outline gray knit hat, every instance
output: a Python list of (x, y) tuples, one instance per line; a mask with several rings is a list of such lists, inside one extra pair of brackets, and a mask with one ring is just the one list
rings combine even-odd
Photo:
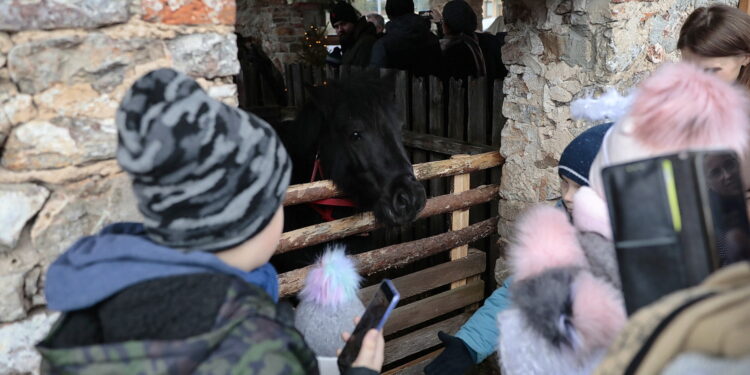
[(192, 79), (171, 69), (160, 69), (151, 72), (137, 80), (126, 94), (116, 114), (119, 141), (117, 159), (122, 168), (131, 175), (134, 189), (147, 233), (153, 241), (175, 249), (214, 251), (233, 247), (252, 237), (264, 228), (274, 215), (282, 200), (290, 179), (291, 163), (286, 151), (271, 127), (260, 118), (224, 104), (212, 98)]

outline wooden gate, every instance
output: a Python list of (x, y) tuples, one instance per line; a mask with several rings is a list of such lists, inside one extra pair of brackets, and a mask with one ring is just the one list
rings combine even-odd
[[(497, 215), (473, 224), (469, 224), (469, 209), (497, 198), (499, 185), (486, 185), (470, 188), (470, 175), (501, 167), (503, 160), (497, 151), (472, 156), (464, 155), (445, 160), (414, 165), (414, 173), (418, 180), (450, 182), (452, 192), (429, 198), (419, 217), (426, 218), (442, 214), (451, 214), (451, 228), (442, 233), (353, 255), (361, 275), (366, 276), (410, 265), (414, 262), (440, 253), (449, 252), (450, 261), (414, 271), (392, 280), (401, 294), (401, 301), (383, 330), (386, 337), (385, 370), (387, 374), (405, 374), (420, 373), (428, 361), (439, 353), (437, 332), (441, 330), (453, 333), (465, 322), (484, 296), (484, 281), (480, 278), (486, 268), (486, 257), (484, 252), (468, 248), (469, 244), (497, 233)], [(372, 213), (366, 212), (349, 217), (287, 232), (282, 235), (277, 254), (374, 230), (379, 227)], [(295, 205), (341, 195), (330, 180), (290, 186), (283, 205)], [(293, 295), (301, 289), (310, 266), (280, 274), (280, 295), (285, 296)], [(360, 289), (360, 296), (365, 303), (375, 291), (377, 283)]]

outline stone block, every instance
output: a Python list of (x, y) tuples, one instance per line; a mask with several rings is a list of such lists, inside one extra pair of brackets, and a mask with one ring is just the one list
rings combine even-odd
[(157, 22), (166, 24), (183, 25), (216, 24), (231, 25), (235, 25), (236, 9), (235, 0), (184, 0), (180, 1), (166, 0), (142, 0), (141, 5), (143, 12), (142, 19), (151, 22)]
[[(34, 96), (34, 100), (38, 113), (37, 119), (48, 119), (60, 116), (69, 117), (77, 117), (103, 119), (113, 119), (119, 103), (117, 99), (120, 95), (108, 94), (101, 94), (94, 89), (90, 84), (79, 84), (67, 85), (57, 84), (46, 90)], [(120, 79), (124, 78), (120, 75)]]
[(559, 86), (552, 86), (549, 91), (551, 99), (557, 102), (565, 103), (569, 103), (572, 99), (572, 95), (566, 90)]
[(8, 56), (8, 65), (11, 77), (23, 93), (35, 94), (49, 88), (57, 83), (69, 85), (82, 82), (89, 83), (98, 90), (104, 92), (110, 91), (121, 81), (125, 71), (136, 65), (162, 59), (165, 55), (165, 47), (162, 41), (142, 38), (114, 39), (101, 33), (92, 33), (85, 36), (70, 36), (34, 41), (17, 45), (12, 48)]
[(38, 374), (41, 358), (35, 348), (36, 343), (40, 341), (46, 336), (53, 325), (58, 319), (60, 315), (59, 313), (42, 312), (34, 315), (23, 321), (7, 325), (0, 327), (0, 373), (5, 374)]
[(2, 54), (6, 54), (9, 52), (13, 45), (9, 35), (6, 33), (0, 32), (0, 53)]
[(0, 111), (11, 126), (17, 124), (31, 120), (33, 118), (37, 116), (37, 110), (30, 95), (18, 94), (12, 96), (4, 101), (0, 97)]
[(76, 28), (94, 28), (107, 25), (126, 22), (129, 17), (130, 0), (37, 0), (33, 1), (25, 0), (7, 0), (0, 3), (0, 30), (13, 31), (43, 29)]
[(48, 197), (50, 193), (46, 188), (32, 184), (0, 184), (0, 223), (0, 252), (9, 250), (15, 247), (23, 229), (28, 221), (40, 211)]
[(235, 34), (226, 34), (207, 33), (182, 36), (168, 42), (168, 48), (172, 55), (175, 68), (195, 77), (211, 78), (234, 75), (239, 72), (238, 54)]
[(129, 177), (124, 172), (106, 177), (93, 177), (57, 190), (51, 195), (48, 202), (40, 213), (31, 231), (31, 238), (33, 245), (37, 252), (47, 259), (54, 259), (82, 236), (90, 235), (95, 233), (105, 226), (114, 222), (125, 221), (142, 221), (142, 217), (138, 211), (136, 198), (133, 193)]
[(96, 121), (88, 119), (58, 117), (48, 121), (31, 121), (15, 127), (8, 138), (2, 158), (2, 166), (12, 170), (48, 169), (80, 164), (84, 162), (114, 158), (116, 150), (116, 129), (113, 119)]
[[(26, 316), (26, 307), (24, 297), (24, 273), (8, 274), (0, 275), (0, 302), (0, 322), (11, 322), (22, 318)], [(4, 347), (0, 344), (0, 348)]]

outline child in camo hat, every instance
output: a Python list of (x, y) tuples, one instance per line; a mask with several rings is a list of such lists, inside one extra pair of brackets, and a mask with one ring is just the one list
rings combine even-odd
[[(118, 130), (118, 163), (131, 177), (143, 223), (115, 223), (104, 228), (99, 234), (80, 239), (51, 265), (47, 274), (46, 296), (49, 308), (64, 313), (49, 335), (38, 345), (45, 372), (95, 374), (105, 373), (174, 374), (190, 373), (297, 374), (318, 373), (315, 357), (294, 325), (292, 309), (278, 304), (278, 281), (276, 271), (268, 262), (276, 249), (283, 227), (282, 200), (290, 179), (291, 161), (272, 128), (261, 119), (210, 98), (193, 79), (170, 69), (159, 69), (139, 78), (125, 96), (116, 115)], [(360, 363), (379, 371), (380, 364), (360, 358)], [(369, 339), (377, 344), (383, 337), (374, 332)], [(374, 357), (363, 349), (361, 357)]]

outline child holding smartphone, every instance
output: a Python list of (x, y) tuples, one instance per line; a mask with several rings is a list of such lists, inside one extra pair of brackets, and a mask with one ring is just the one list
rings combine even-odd
[[(291, 161), (274, 131), (264, 120), (210, 98), (193, 79), (170, 69), (158, 69), (137, 80), (125, 96), (117, 112), (118, 141), (118, 164), (130, 175), (144, 223), (118, 223), (105, 227), (99, 234), (80, 239), (48, 268), (46, 296), (49, 308), (64, 313), (48, 335), (37, 347), (43, 358), (42, 372), (88, 374), (158, 374), (209, 373), (318, 374), (316, 358), (294, 326), (291, 308), (278, 303), (278, 281), (275, 269), (268, 261), (277, 247), (283, 227), (282, 201), (290, 179)], [(350, 375), (378, 373), (383, 361), (382, 333), (369, 331)]]

